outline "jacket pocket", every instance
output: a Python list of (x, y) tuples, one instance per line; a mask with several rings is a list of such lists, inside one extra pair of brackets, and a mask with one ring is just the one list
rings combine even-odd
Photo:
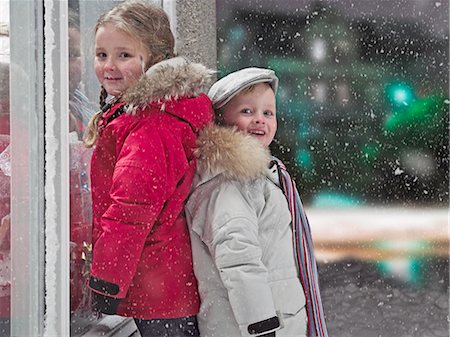
[(271, 283), (271, 288), (276, 309), (278, 311), (284, 315), (295, 315), (306, 305), (306, 301), (302, 285), (298, 278), (293, 278), (289, 279), (275, 281)]

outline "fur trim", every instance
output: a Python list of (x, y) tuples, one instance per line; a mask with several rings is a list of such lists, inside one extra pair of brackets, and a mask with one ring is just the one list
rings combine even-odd
[(196, 151), (198, 168), (202, 171), (214, 176), (221, 173), (228, 178), (243, 181), (254, 179), (263, 174), (267, 168), (271, 160), (270, 151), (262, 146), (259, 141), (251, 136), (239, 131), (235, 128), (211, 125), (201, 130), (198, 140), (199, 147)]
[(184, 96), (190, 97), (194, 97), (205, 91), (208, 84), (210, 83), (212, 76), (215, 72), (198, 63), (191, 63), (181, 57), (175, 57), (170, 59), (162, 61), (149, 68), (144, 76), (124, 94), (123, 99), (128, 106), (127, 111), (134, 111), (138, 108), (140, 108), (153, 101), (163, 100), (163, 101)]

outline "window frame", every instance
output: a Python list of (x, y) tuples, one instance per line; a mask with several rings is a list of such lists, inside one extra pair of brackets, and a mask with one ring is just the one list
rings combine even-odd
[[(20, 20), (10, 20), (10, 61), (11, 153), (11, 224), (11, 266), (11, 302), (11, 336), (41, 336), (44, 328), (44, 252), (44, 157), (40, 154), (44, 153), (44, 119), (43, 82), (44, 74), (42, 46), (43, 40), (43, 4), (38, 2), (12, 0), (10, 4), (10, 18), (20, 17)], [(19, 41), (29, 41), (28, 45)]]

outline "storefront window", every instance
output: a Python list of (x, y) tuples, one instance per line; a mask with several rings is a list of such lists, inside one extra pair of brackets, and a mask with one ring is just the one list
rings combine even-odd
[(83, 147), (82, 138), (87, 122), (98, 107), (86, 94), (86, 87), (97, 87), (92, 96), (98, 96), (98, 86), (86, 64), (92, 61), (93, 26), (99, 15), (113, 6), (115, 1), (74, 1), (61, 2), (0, 1), (0, 222), (0, 336), (46, 336), (61, 335), (81, 336), (90, 331), (100, 334), (117, 330), (124, 335), (131, 335), (136, 328), (121, 317), (100, 317), (92, 312), (90, 294), (86, 286), (91, 252), (91, 212), (89, 170), (91, 151)]

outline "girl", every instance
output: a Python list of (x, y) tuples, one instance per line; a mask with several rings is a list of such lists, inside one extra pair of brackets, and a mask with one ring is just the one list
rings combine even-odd
[(198, 161), (198, 174), (186, 210), (192, 241), (195, 274), (198, 280), (201, 300), (201, 307), (198, 317), (201, 337), (252, 336), (327, 336), (320, 295), (309, 227), (296, 191), (281, 162), (270, 155), (268, 149), (277, 130), (276, 105), (275, 95), (279, 81), (271, 69), (247, 68), (226, 76), (213, 85), (209, 92), (220, 126), (212, 126), (203, 130), (199, 138)]
[(142, 336), (198, 336), (195, 314), (200, 309), (196, 281), (193, 273), (190, 242), (183, 209), (196, 168), (194, 152), (198, 132), (212, 120), (212, 107), (209, 98), (201, 93), (213, 73), (200, 64), (192, 64), (174, 55), (174, 38), (170, 30), (168, 18), (162, 9), (154, 5), (137, 2), (124, 2), (99, 18), (95, 31), (95, 71), (102, 88), (100, 103), (103, 109), (91, 119), (85, 143), (89, 146), (95, 145), (91, 165), (91, 175), (93, 207), (93, 259), (89, 287), (93, 290), (94, 306), (99, 312), (133, 317)]

